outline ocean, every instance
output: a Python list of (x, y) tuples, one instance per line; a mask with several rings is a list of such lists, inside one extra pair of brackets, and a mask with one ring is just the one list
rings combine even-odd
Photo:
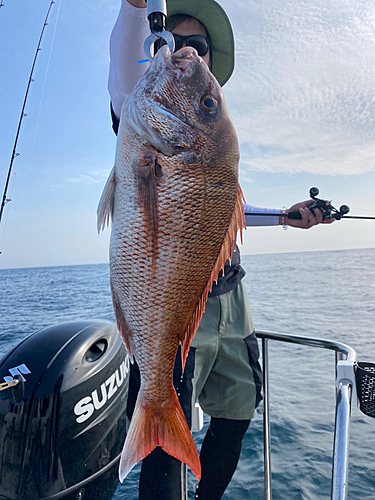
[[(356, 350), (359, 361), (375, 362), (375, 249), (242, 256), (242, 264), (247, 273), (244, 280), (256, 330), (287, 333), (329, 339), (347, 344)], [(334, 352), (325, 350), (270, 341), (270, 405), (272, 444), (272, 487), (274, 500), (321, 500), (330, 498), (331, 466), (335, 407), (334, 364)], [(109, 269), (107, 264), (0, 270), (0, 357), (6, 353), (24, 337), (42, 328), (70, 320), (100, 318), (113, 320), (109, 283)], [(349, 500), (375, 500), (375, 420), (353, 408), (351, 426), (349, 480)], [(245, 436), (239, 465), (223, 499), (228, 500), (264, 500), (263, 473), (262, 406), (252, 422)], [(138, 465), (117, 489), (114, 500), (133, 500), (137, 499)], [(200, 447), (208, 422), (206, 417), (203, 431), (194, 434), (195, 441)], [(193, 498), (195, 479), (189, 471), (189, 499)]]

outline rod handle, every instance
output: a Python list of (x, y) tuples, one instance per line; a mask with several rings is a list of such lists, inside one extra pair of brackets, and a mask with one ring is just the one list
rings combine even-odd
[(288, 218), (291, 219), (300, 219), (302, 218), (300, 213), (297, 211), (293, 212), (289, 212), (287, 215)]

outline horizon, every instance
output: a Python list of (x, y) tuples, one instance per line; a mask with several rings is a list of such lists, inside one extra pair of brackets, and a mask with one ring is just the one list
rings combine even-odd
[[(247, 203), (255, 206), (278, 209), (308, 199), (310, 187), (317, 186), (320, 190), (319, 197), (332, 200), (334, 207), (345, 203), (351, 207), (350, 215), (375, 215), (375, 52), (372, 47), (375, 24), (370, 5), (350, 0), (343, 6), (339, 0), (333, 0), (328, 9), (323, 0), (314, 0), (307, 5), (294, 0), (281, 4), (278, 0), (250, 3), (240, 0), (219, 0), (232, 22), (236, 41), (236, 69), (224, 90), (228, 109), (236, 127), (240, 145), (240, 181)], [(108, 47), (110, 34), (119, 10), (120, 0), (99, 0), (94, 6), (88, 1), (59, 0), (53, 7), (38, 58), (22, 125), (17, 150), (21, 155), (15, 159), (8, 196), (12, 201), (6, 204), (0, 228), (0, 269), (80, 265), (108, 261), (109, 230), (98, 236), (96, 230), (96, 208), (107, 177), (113, 165), (116, 140), (111, 128), (107, 82), (109, 60)], [(5, 182), (25, 92), (37, 44), (50, 1), (44, 0), (34, 5), (15, 0), (0, 9), (0, 33), (2, 72), (0, 89), (0, 183)], [(250, 228), (245, 233), (242, 255), (375, 247), (375, 228), (372, 221), (352, 221), (346, 220), (304, 231), (288, 228)]]
[[(245, 254), (241, 252), (241, 260), (243, 256), (244, 257), (258, 256), (279, 255), (297, 254), (312, 253), (323, 253), (330, 252), (328, 253), (338, 252), (353, 252), (371, 250), (375, 250), (375, 247), (362, 247), (360, 248), (355, 248), (314, 250), (307, 250), (292, 252), (294, 251), (263, 253), (249, 253)], [(22, 267), (4, 268), (0, 268), (0, 272), (3, 271), (19, 270), (34, 269), (56, 268), (65, 267), (71, 267), (94, 266), (109, 266), (109, 262), (96, 262), (98, 263), (64, 264), (58, 265), (40, 266)]]

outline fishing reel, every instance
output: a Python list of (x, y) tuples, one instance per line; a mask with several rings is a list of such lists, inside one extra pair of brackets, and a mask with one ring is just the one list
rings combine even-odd
[(147, 17), (149, 21), (151, 35), (145, 40), (144, 47), (144, 51), (147, 58), (150, 62), (152, 60), (151, 49), (155, 41), (159, 38), (161, 38), (165, 40), (171, 52), (174, 52), (175, 46), (173, 34), (165, 30), (165, 22), (167, 15), (167, 9), (166, 0), (146, 0), (147, 4)]
[(320, 190), (316, 187), (312, 187), (309, 192), (311, 198), (314, 200), (308, 208), (314, 213), (314, 209), (319, 209), (323, 216), (323, 220), (325, 220), (333, 218), (339, 221), (341, 218), (349, 213), (350, 209), (348, 205), (341, 205), (340, 209), (338, 210), (332, 205), (331, 201), (321, 199), (317, 198)]

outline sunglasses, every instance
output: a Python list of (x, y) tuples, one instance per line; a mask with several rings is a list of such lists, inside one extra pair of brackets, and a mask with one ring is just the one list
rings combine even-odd
[[(184, 36), (173, 34), (175, 42), (175, 52), (179, 50), (182, 46), (183, 42), (186, 42), (186, 45), (192, 47), (197, 51), (199, 56), (202, 57), (208, 52), (209, 48), (209, 44), (207, 38), (201, 35), (196, 35)], [(162, 38), (158, 38), (154, 44), (154, 53), (156, 54), (159, 49), (164, 45), (166, 45), (166, 41)]]

